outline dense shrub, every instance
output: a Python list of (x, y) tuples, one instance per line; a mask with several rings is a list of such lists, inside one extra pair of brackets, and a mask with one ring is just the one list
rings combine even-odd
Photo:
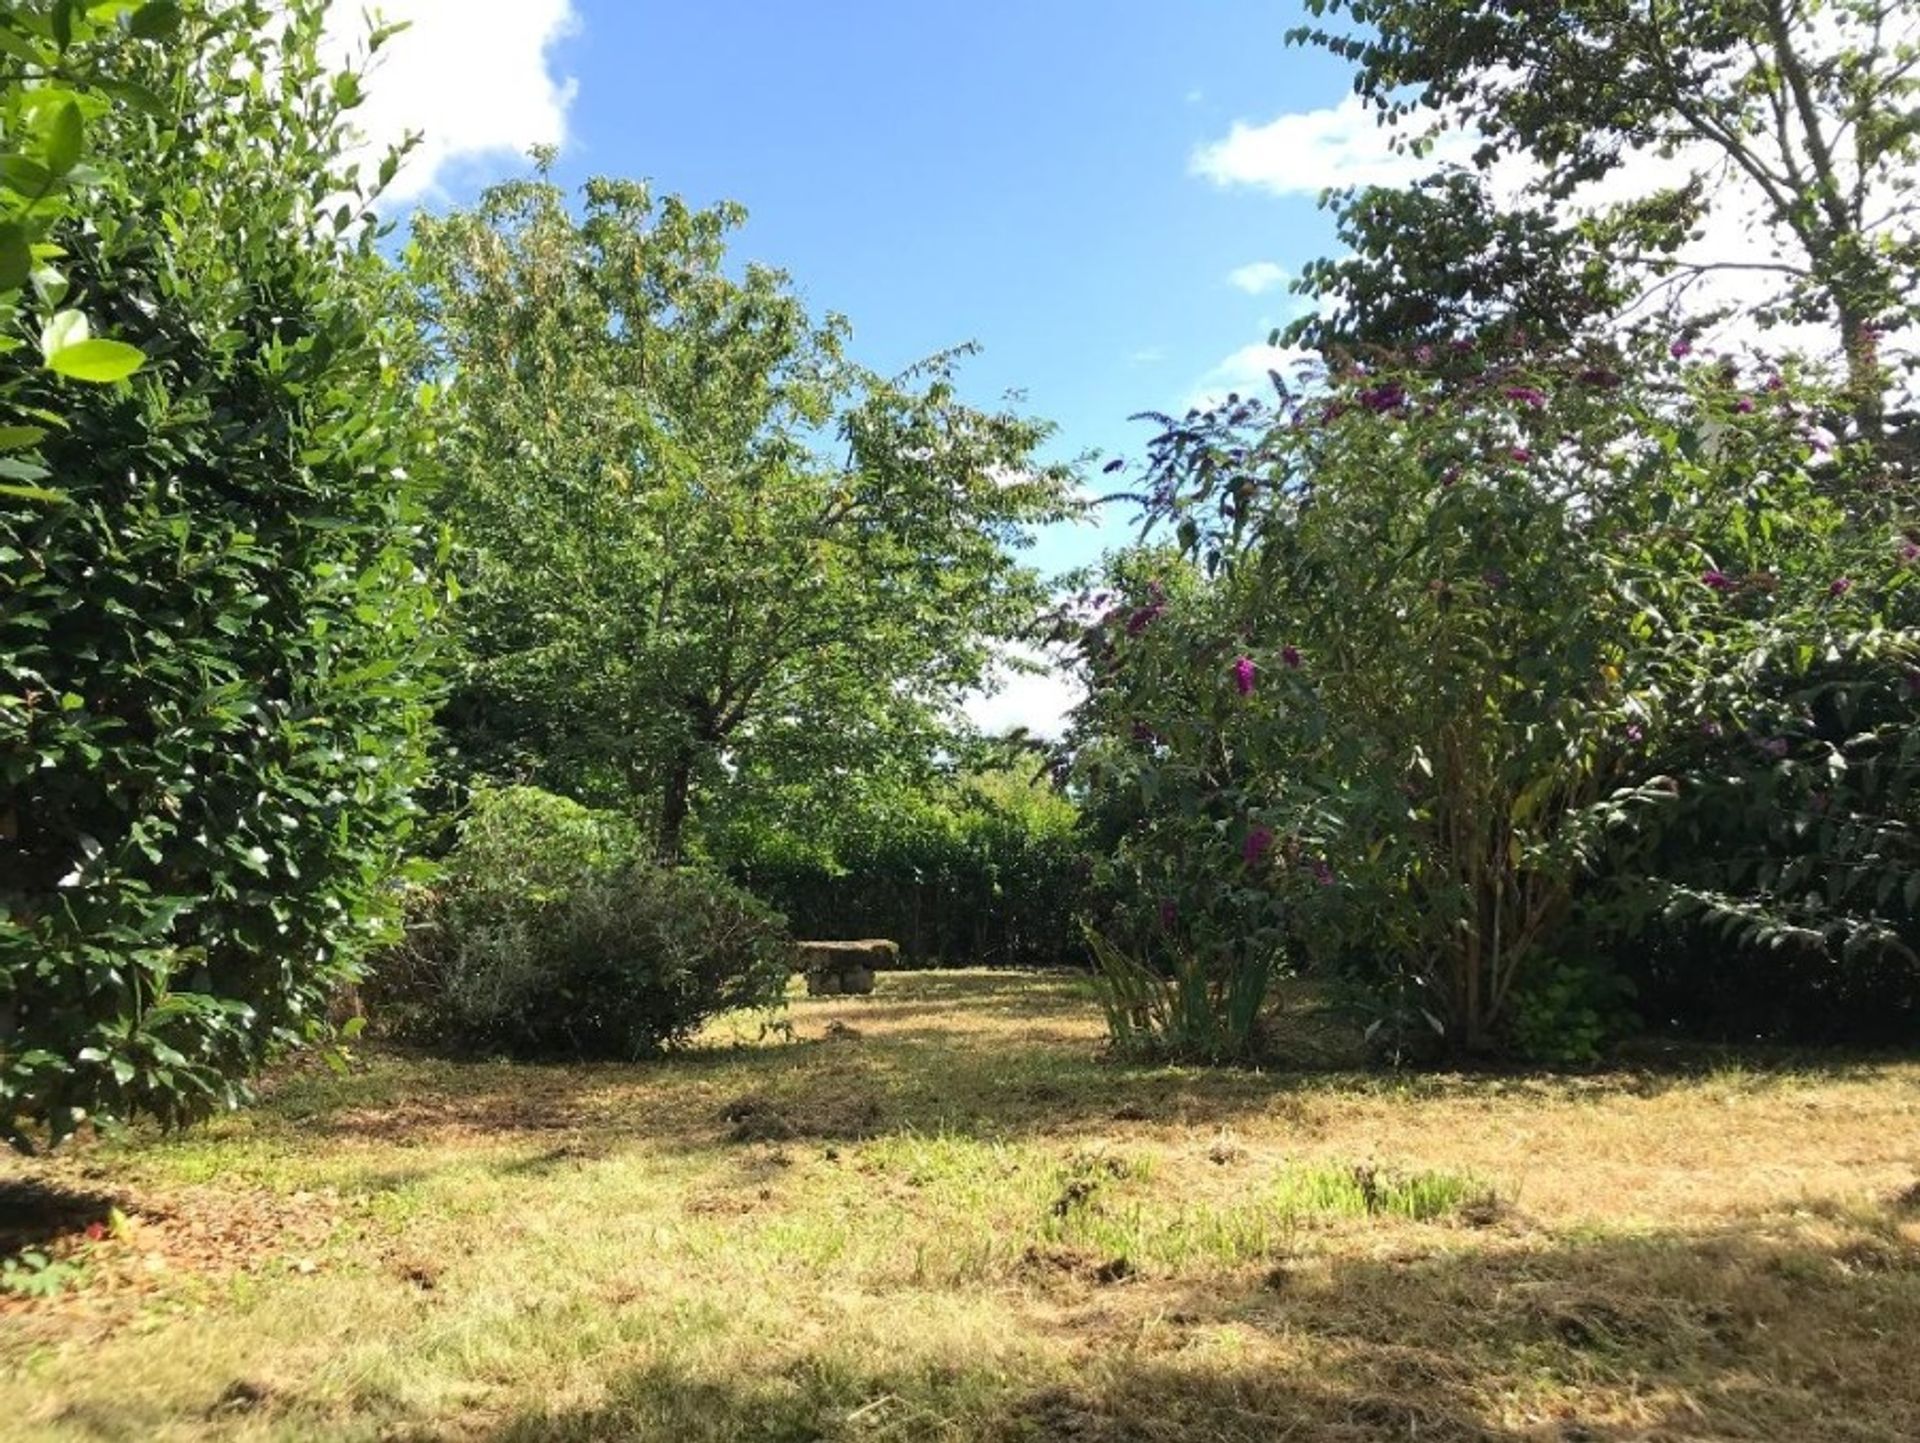
[(779, 1004), (792, 971), (793, 948), (782, 919), (770, 909), (718, 877), (688, 869), (671, 870), (648, 862), (592, 877), (524, 914), (484, 918), (473, 908), (457, 908), (464, 921), (450, 929), (451, 954), (441, 1020), (447, 1039), (470, 1048), (496, 1049), (516, 1056), (636, 1059), (685, 1040), (714, 1015), (738, 1009), (767, 1009)]
[(117, 104), (90, 119), (86, 221), (59, 229), (70, 303), (145, 353), (146, 366), (124, 384), (80, 387), (44, 372), (11, 393), (61, 421), (40, 443), (49, 497), (0, 494), (0, 1129), (16, 1140), (142, 1113), (176, 1124), (236, 1100), (245, 1071), (273, 1048), (322, 1029), (325, 999), (381, 930), (424, 756), (436, 547), (422, 519), (423, 432), (404, 366), (410, 334), (366, 204), (375, 189), (341, 161), (359, 80), (324, 63), (320, 0), (186, 5), (182, 44), (119, 47), (100, 60)]
[(1913, 848), (1916, 544), (1866, 456), (1833, 455), (1808, 418), (1820, 395), (1731, 362), (1650, 360), (1630, 379), (1587, 359), (1504, 346), (1447, 348), (1313, 379), (1307, 389), (1169, 422), (1152, 456), (1152, 508), (1179, 540), (1161, 575), (1117, 574), (1121, 594), (1087, 636), (1094, 686), (1082, 718), (1081, 774), (1114, 842), (1107, 877), (1125, 912), (1114, 935), (1176, 977), (1191, 963), (1249, 1020), (1251, 983), (1288, 964), (1361, 980), (1457, 1048), (1583, 1057), (1604, 1041), (1619, 989), (1600, 970), (1569, 965), (1653, 924), (1688, 918), (1745, 947), (1796, 948), (1910, 967), (1909, 915), (1919, 889)]
[(886, 803), (855, 814), (848, 808), (833, 824), (803, 837), (793, 828), (755, 824), (734, 828), (715, 841), (730, 876), (783, 911), (799, 936), (820, 939), (886, 936), (900, 943), (907, 967), (1081, 965), (1087, 958), (1075, 916), (1087, 869), (1076, 809), (1049, 786), (1015, 771), (992, 773), (920, 792), (894, 794)]
[(779, 1004), (792, 969), (793, 949), (782, 918), (754, 898), (714, 875), (690, 869), (666, 869), (640, 859), (641, 834), (627, 821), (524, 786), (478, 793), (437, 889), (417, 894), (406, 946), (390, 953), (376, 973), (373, 1002), (396, 1006), (407, 1029), (452, 1046), (532, 1057), (634, 1059), (686, 1040), (710, 1017), (734, 1009), (767, 1009)]

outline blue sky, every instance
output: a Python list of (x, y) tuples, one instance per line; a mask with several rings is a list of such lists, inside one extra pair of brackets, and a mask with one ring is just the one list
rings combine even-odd
[[(961, 7), (837, 0), (835, 4), (714, 6), (630, 0), (392, 0), (387, 12), (417, 21), (374, 82), (375, 126), (420, 125), (430, 143), (403, 189), (418, 204), (444, 206), (521, 167), (515, 155), (535, 140), (558, 142), (563, 182), (603, 173), (644, 178), (699, 203), (734, 198), (751, 211), (739, 255), (785, 268), (813, 307), (849, 316), (859, 360), (888, 369), (963, 340), (984, 348), (964, 374), (969, 400), (988, 403), (1011, 391), (1060, 428), (1054, 453), (1136, 454), (1151, 430), (1127, 418), (1146, 408), (1181, 410), (1197, 395), (1258, 383), (1268, 332), (1294, 312), (1283, 278), (1329, 246), (1330, 228), (1315, 196), (1332, 179), (1378, 179), (1393, 164), (1349, 99), (1346, 68), (1321, 54), (1284, 45), (1299, 6), (1243, 0), (983, 0)], [(1119, 524), (1046, 535), (1034, 556), (1049, 571), (1088, 561), (1126, 535)]]
[[(740, 199), (752, 214), (740, 248), (752, 258), (785, 266), (814, 307), (846, 313), (865, 362), (890, 369), (944, 345), (971, 338), (984, 348), (966, 372), (974, 400), (1022, 390), (1032, 410), (1059, 423), (1062, 452), (1135, 448), (1146, 431), (1126, 418), (1144, 407), (1180, 404), (1223, 357), (1264, 338), (1291, 299), (1279, 288), (1255, 297), (1229, 283), (1230, 272), (1264, 260), (1293, 268), (1326, 246), (1326, 226), (1311, 200), (1225, 189), (1189, 172), (1192, 154), (1238, 118), (1331, 103), (1345, 86), (1340, 69), (1282, 44), (1296, 7), (1249, 2), (1174, 6), (1162, 0), (1003, 0), (959, 6), (839, 3), (740, 7), (587, 0), (557, 62), (578, 82), (562, 173), (576, 179), (602, 170), (641, 176), (695, 200)], [(1094, 541), (1055, 538), (1048, 559), (1084, 559)]]

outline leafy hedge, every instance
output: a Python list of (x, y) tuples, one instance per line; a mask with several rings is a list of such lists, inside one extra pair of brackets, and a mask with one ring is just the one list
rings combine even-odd
[(822, 837), (806, 838), (789, 828), (738, 828), (715, 842), (731, 876), (785, 913), (799, 936), (821, 939), (885, 936), (900, 943), (904, 966), (1082, 966), (1087, 956), (1076, 918), (1089, 865), (1077, 830), (1077, 812), (1064, 798), (1012, 775), (993, 774), (925, 795), (900, 796)]
[(88, 127), (95, 177), (84, 224), (61, 229), (71, 301), (145, 353), (146, 367), (128, 383), (82, 389), (42, 372), (17, 389), (48, 416), (46, 499), (0, 496), (0, 1129), (16, 1143), (142, 1113), (176, 1124), (237, 1100), (246, 1071), (274, 1047), (321, 1031), (326, 998), (378, 934), (411, 820), (428, 721), (435, 547), (421, 514), (423, 435), (405, 374), (404, 314), (365, 207), (375, 189), (341, 163), (359, 80), (320, 61), (324, 6), (315, 0), (187, 6), (183, 45), (115, 50), (108, 75), (122, 101)]

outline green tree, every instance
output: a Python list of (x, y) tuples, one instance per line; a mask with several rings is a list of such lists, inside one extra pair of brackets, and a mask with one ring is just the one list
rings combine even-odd
[(589, 182), (578, 215), (546, 174), (490, 189), (474, 209), (419, 221), (412, 250), (427, 331), (454, 392), (447, 513), (465, 539), (466, 678), (445, 717), (469, 766), (646, 810), (662, 860), (680, 857), (691, 810), (700, 791), (803, 775), (822, 785), (893, 750), (930, 747), (958, 696), (981, 677), (995, 638), (1017, 628), (1043, 599), (1037, 576), (1016, 557), (1030, 527), (1068, 512), (1069, 471), (1034, 461), (1048, 428), (1013, 413), (975, 410), (956, 399), (952, 351), (888, 380), (846, 359), (844, 321), (811, 319), (781, 272), (756, 265), (730, 272), (724, 246), (743, 215), (734, 205), (701, 211), (619, 179)]
[(436, 546), (421, 496), (425, 435), (403, 365), (413, 336), (399, 279), (381, 258), (370, 200), (397, 160), (364, 181), (346, 157), (363, 61), (339, 71), (324, 61), (322, 0), (213, 0), (183, 7), (177, 46), (115, 46), (100, 57), (103, 93), (135, 97), (93, 117), (84, 213), (54, 227), (70, 307), (98, 318), (147, 357), (131, 380), (79, 388), (55, 367), (19, 382), (18, 403), (58, 419), (41, 443), (52, 498), (0, 497), (0, 1126), (14, 1142), (144, 1113), (174, 1124), (233, 1103), (259, 1058), (322, 1029), (325, 1000), (379, 929), (425, 758)]
[[(1478, 133), (1480, 170), (1504, 156), (1527, 156), (1539, 169), (1524, 201), (1504, 218), (1470, 177), (1403, 192), (1358, 191), (1338, 201), (1359, 259), (1324, 263), (1306, 277), (1306, 287), (1334, 301), (1333, 325), (1309, 319), (1301, 335), (1366, 334), (1401, 346), (1425, 338), (1399, 328), (1407, 312), (1394, 293), (1432, 291), (1446, 301), (1434, 314), (1458, 316), (1462, 300), (1520, 314), (1552, 334), (1566, 327), (1568, 291), (1579, 299), (1574, 318), (1726, 266), (1749, 270), (1773, 295), (1751, 312), (1832, 323), (1848, 367), (1847, 403), (1864, 435), (1880, 434), (1889, 380), (1881, 333), (1920, 317), (1920, 207), (1907, 177), (1920, 151), (1920, 28), (1905, 0), (1592, 0), (1550, 6), (1467, 0), (1307, 0), (1313, 17), (1348, 15), (1356, 29), (1299, 28), (1291, 39), (1319, 45), (1355, 63), (1357, 93), (1386, 120), (1432, 119), (1410, 143), (1422, 147), (1447, 126)], [(1702, 215), (1729, 201), (1733, 181), (1759, 200), (1759, 220), (1781, 242), (1772, 256), (1686, 258), (1683, 245)], [(1688, 179), (1654, 196), (1575, 219), (1563, 207), (1583, 187), (1653, 154), (1699, 158)]]

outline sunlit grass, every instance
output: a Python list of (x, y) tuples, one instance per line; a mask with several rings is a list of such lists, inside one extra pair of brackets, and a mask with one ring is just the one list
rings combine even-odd
[(884, 976), (876, 998), (796, 1003), (791, 1046), (721, 1027), (706, 1051), (650, 1067), (533, 1067), (368, 1053), (348, 1077), (307, 1070), (278, 1080), (265, 1105), (176, 1140), (141, 1135), (33, 1169), (9, 1162), (0, 1182), (32, 1177), (123, 1202), (127, 1231), (68, 1251), (76, 1277), (52, 1301), (0, 1301), (0, 1437), (47, 1439), (985, 1439), (1552, 1438), (1567, 1419), (1604, 1436), (1893, 1438), (1919, 1410), (1920, 1244), (1919, 1066), (1895, 1063), (1768, 1067), (1731, 1059), (1578, 1078), (1224, 1071), (1114, 1065), (1101, 1057), (1098, 1017), (1079, 980), (957, 974)]

